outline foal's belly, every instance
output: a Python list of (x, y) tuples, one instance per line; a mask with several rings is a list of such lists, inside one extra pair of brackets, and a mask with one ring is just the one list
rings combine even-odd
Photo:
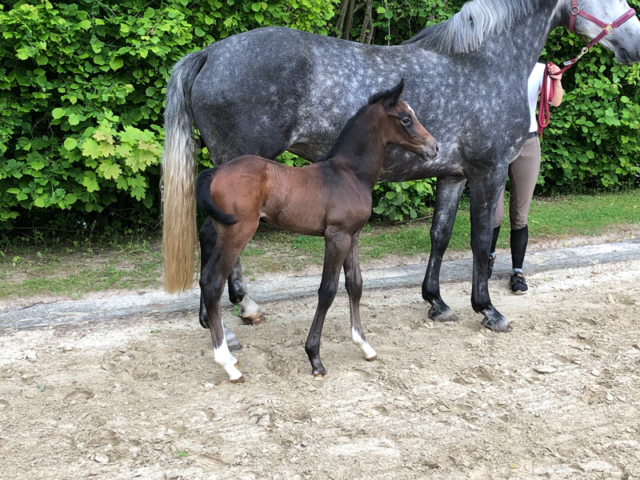
[(326, 217), (326, 207), (321, 200), (312, 201), (312, 199), (308, 198), (306, 199), (296, 199), (295, 203), (287, 205), (281, 209), (268, 208), (268, 203), (261, 213), (261, 218), (268, 223), (279, 227), (287, 231), (304, 235), (319, 236), (323, 236), (327, 226)]

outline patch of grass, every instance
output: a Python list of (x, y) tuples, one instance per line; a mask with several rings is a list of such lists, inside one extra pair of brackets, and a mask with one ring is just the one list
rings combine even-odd
[(0, 257), (0, 299), (38, 295), (64, 295), (76, 298), (88, 292), (112, 289), (153, 288), (159, 287), (162, 264), (162, 258), (159, 241), (149, 238), (139, 242), (129, 242), (115, 248), (111, 245), (61, 245), (46, 247), (13, 245), (3, 251)]
[[(41, 295), (66, 295), (76, 299), (87, 292), (111, 289), (157, 288), (161, 286), (162, 263), (160, 235), (128, 241), (122, 245), (72, 244), (43, 247), (16, 244), (0, 248), (0, 299)], [(640, 224), (640, 189), (627, 192), (590, 196), (584, 195), (553, 198), (535, 198), (532, 204), (529, 223), (531, 241), (598, 235)], [(255, 237), (242, 254), (245, 275), (248, 280), (255, 280), (257, 274), (284, 271), (301, 271), (311, 264), (322, 265), (324, 253), (324, 239), (288, 233), (268, 225), (261, 225)], [(402, 225), (369, 224), (363, 229), (360, 242), (360, 257), (363, 263), (390, 255), (413, 256), (430, 252), (430, 221), (417, 221)], [(450, 251), (469, 250), (470, 236), (469, 207), (463, 203), (457, 215), (449, 247)], [(504, 220), (498, 246), (505, 249), (509, 247), (509, 221), (507, 213)], [(508, 198), (504, 210), (508, 213)]]

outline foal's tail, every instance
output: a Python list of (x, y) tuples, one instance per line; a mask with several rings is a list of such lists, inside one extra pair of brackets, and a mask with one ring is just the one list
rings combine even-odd
[(207, 59), (207, 54), (204, 50), (182, 57), (174, 68), (167, 87), (165, 115), (165, 145), (163, 157), (163, 177), (161, 182), (164, 197), (163, 218), (164, 287), (168, 293), (177, 293), (189, 289), (193, 285), (194, 265), (194, 252), (197, 242), (196, 210), (194, 185), (197, 167), (193, 130), (194, 120), (191, 99), (191, 89), (194, 81)]
[(211, 182), (216, 169), (215, 168), (211, 168), (200, 173), (197, 179), (196, 186), (196, 200), (199, 207), (210, 217), (215, 221), (224, 225), (233, 225), (237, 223), (237, 218), (233, 215), (224, 213), (214, 204), (211, 198), (210, 189)]

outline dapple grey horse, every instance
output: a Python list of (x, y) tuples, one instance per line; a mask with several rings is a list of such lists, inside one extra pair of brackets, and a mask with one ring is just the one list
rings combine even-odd
[[(192, 128), (195, 123), (215, 165), (248, 153), (272, 159), (287, 150), (313, 162), (330, 148), (346, 121), (372, 93), (406, 79), (405, 98), (412, 105), (421, 123), (438, 139), (441, 149), (436, 159), (428, 162), (399, 148), (389, 147), (380, 181), (403, 181), (438, 176), (435, 212), (431, 229), (432, 249), (422, 289), (423, 298), (431, 304), (429, 317), (442, 322), (458, 319), (441, 297), (439, 279), (442, 257), (448, 245), (463, 187), (469, 182), (473, 262), (472, 309), (484, 315), (483, 326), (502, 333), (512, 328), (504, 316), (493, 306), (489, 297), (487, 271), (494, 214), (500, 192), (506, 181), (508, 166), (518, 155), (528, 134), (527, 80), (552, 29), (575, 23), (575, 32), (593, 39), (603, 30), (583, 16), (571, 16), (576, 7), (609, 24), (630, 10), (626, 0), (578, 0), (577, 7), (568, 0), (471, 0), (450, 20), (427, 28), (400, 46), (371, 46), (284, 28), (263, 28), (235, 35), (182, 58), (174, 68), (167, 90), (166, 135), (164, 158), (164, 222), (165, 278), (174, 278), (168, 291), (181, 291), (193, 285), (193, 275), (177, 279), (172, 277), (172, 266), (181, 261), (193, 262), (193, 258), (174, 258), (172, 248), (196, 232), (193, 184), (196, 168)], [(640, 23), (635, 15), (599, 42), (614, 52), (618, 61), (627, 65), (640, 61)], [(244, 318), (259, 317), (258, 306), (248, 297), (238, 261), (228, 281), (231, 302), (242, 305)], [(208, 262), (215, 240), (215, 229), (207, 221), (200, 231), (202, 266)], [(201, 318), (206, 318), (206, 308), (201, 304)]]

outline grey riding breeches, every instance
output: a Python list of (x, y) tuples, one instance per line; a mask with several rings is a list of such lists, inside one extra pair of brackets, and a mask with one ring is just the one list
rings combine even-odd
[[(527, 140), (519, 157), (509, 165), (508, 173), (510, 181), (510, 202), (509, 209), (511, 228), (513, 230), (519, 230), (527, 226), (528, 215), (532, 198), (540, 169), (541, 157), (540, 139), (536, 136)], [(497, 206), (494, 224), (494, 228), (500, 226), (502, 222), (504, 214), (504, 187)]]

